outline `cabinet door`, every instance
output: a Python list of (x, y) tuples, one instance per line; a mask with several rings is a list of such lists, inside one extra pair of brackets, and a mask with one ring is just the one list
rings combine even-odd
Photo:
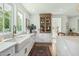
[(68, 47), (63, 39), (57, 39), (56, 46), (56, 54), (59, 56), (70, 56), (71, 54), (68, 48)]
[(40, 32), (43, 33), (51, 33), (51, 14), (40, 14)]
[(50, 33), (40, 33), (36, 35), (36, 42), (52, 42), (52, 38)]
[(11, 47), (0, 53), (0, 56), (11, 56), (15, 55), (15, 46), (14, 46), (12, 47)]
[(68, 42), (67, 43), (67, 45), (69, 49), (73, 56), (79, 56), (79, 41), (76, 40), (78, 39), (73, 38), (75, 39), (70, 40), (70, 38), (64, 41)]

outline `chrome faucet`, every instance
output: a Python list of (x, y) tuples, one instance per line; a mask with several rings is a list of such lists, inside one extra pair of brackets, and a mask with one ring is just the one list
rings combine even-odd
[(13, 25), (13, 39), (15, 37), (16, 31), (16, 27), (17, 26)]

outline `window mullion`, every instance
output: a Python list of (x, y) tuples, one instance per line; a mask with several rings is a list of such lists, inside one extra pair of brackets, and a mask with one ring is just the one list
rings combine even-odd
[(4, 31), (4, 3), (3, 5), (3, 33)]
[[(0, 22), (1, 20), (0, 25), (1, 26), (0, 29), (1, 31), (0, 32), (3, 32), (3, 4), (1, 4), (1, 8), (0, 12), (2, 13), (0, 16), (1, 17)], [(1, 22), (2, 22), (2, 23), (1, 24)]]

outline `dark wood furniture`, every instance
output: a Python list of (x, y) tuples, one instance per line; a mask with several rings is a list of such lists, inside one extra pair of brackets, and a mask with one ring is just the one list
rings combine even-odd
[(68, 36), (79, 36), (79, 33), (74, 32), (70, 32), (69, 31)]
[(44, 14), (40, 14), (40, 32), (43, 33), (51, 33), (51, 14), (50, 13), (46, 13)]
[(58, 36), (65, 36), (65, 33), (61, 32), (58, 32)]

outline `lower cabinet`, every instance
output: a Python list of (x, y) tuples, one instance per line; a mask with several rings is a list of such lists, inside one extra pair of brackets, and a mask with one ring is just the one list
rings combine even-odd
[(14, 55), (16, 56), (28, 56), (28, 55), (32, 48), (34, 44), (34, 41), (32, 37), (28, 38), (26, 41), (28, 42), (24, 44), (26, 45), (22, 46), (24, 47), (19, 49), (21, 50)]
[(48, 43), (52, 42), (52, 34), (50, 33), (37, 33), (36, 37), (35, 42), (43, 42)]
[(23, 48), (19, 51), (19, 52), (14, 55), (15, 56), (25, 56), (27, 51), (27, 48), (25, 47)]
[[(26, 39), (21, 43), (20, 44), (16, 43), (17, 44), (6, 49), (1, 52), (0, 51), (0, 56), (27, 56), (31, 50), (33, 46), (35, 41), (34, 40), (34, 36), (31, 36), (27, 39)], [(17, 46), (16, 47), (16, 45), (17, 45)]]
[(11, 56), (15, 55), (15, 46), (13, 46), (9, 48), (1, 52), (0, 51), (0, 56)]
[(27, 46), (27, 50), (26, 55), (28, 55), (32, 48), (34, 44), (34, 41), (31, 41)]
[(71, 56), (70, 50), (69, 49), (65, 41), (63, 40), (65, 39), (57, 39), (56, 46), (57, 57), (58, 56)]

